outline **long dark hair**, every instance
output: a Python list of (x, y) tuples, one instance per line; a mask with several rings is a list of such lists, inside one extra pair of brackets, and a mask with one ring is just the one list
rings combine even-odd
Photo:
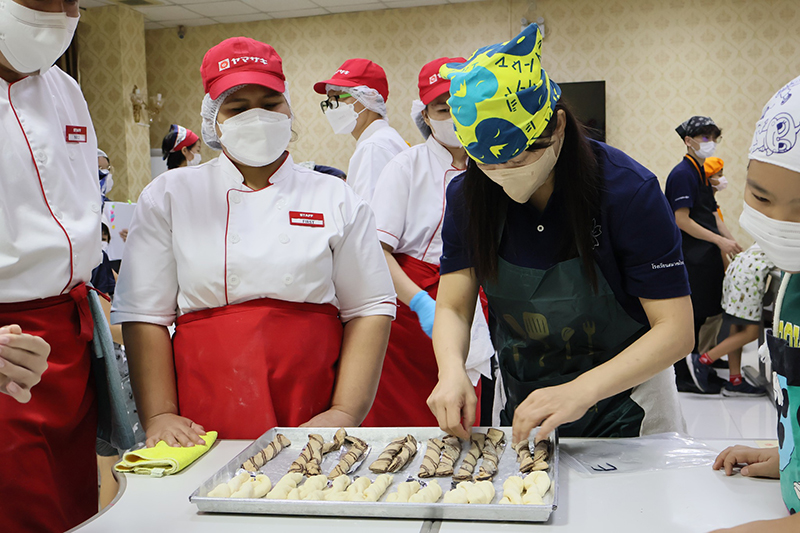
[[(175, 144), (178, 133), (178, 129), (176, 125), (172, 125), (168, 134), (164, 138), (162, 142), (162, 159), (166, 160), (168, 170), (169, 169), (179, 168), (186, 158), (180, 150), (173, 152), (171, 151)], [(187, 148), (192, 150), (196, 145), (199, 140)]]
[[(558, 102), (550, 121), (540, 137), (527, 150), (534, 151), (546, 148), (555, 142), (553, 138), (558, 122), (558, 112), (563, 110), (566, 121), (563, 146), (555, 167), (554, 194), (559, 193), (564, 200), (571, 238), (558, 253), (559, 261), (580, 257), (590, 283), (597, 291), (597, 278), (593, 253), (594, 241), (592, 235), (595, 220), (599, 218), (602, 185), (600, 165), (586, 134), (586, 130), (564, 103)], [(474, 161), (470, 160), (464, 178), (464, 198), (468, 221), (468, 232), (467, 241), (470, 247), (470, 258), (478, 279), (482, 283), (496, 280), (498, 273), (498, 252), (508, 204), (510, 200), (501, 187), (486, 176)]]

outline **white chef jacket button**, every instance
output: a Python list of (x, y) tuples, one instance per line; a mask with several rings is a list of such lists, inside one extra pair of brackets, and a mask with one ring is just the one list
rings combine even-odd
[(34, 154), (35, 160), (40, 164), (45, 164), (47, 160), (47, 157), (45, 152), (41, 150), (37, 150)]
[(289, 274), (286, 274), (283, 279), (285, 285), (291, 285), (293, 281), (293, 276)]
[(61, 216), (61, 212), (59, 209), (55, 208), (54, 208), (52, 212), (54, 217), (56, 218), (60, 218)]
[(94, 212), (96, 213), (100, 211), (100, 206), (96, 203), (92, 202), (90, 205), (90, 209)]
[(286, 203), (285, 200), (281, 199), (276, 204), (276, 208), (280, 210), (281, 210), (285, 207)]
[(282, 233), (281, 235), (280, 233), (279, 239), (282, 244), (286, 244), (289, 243), (290, 239), (287, 234)]
[(231, 192), (231, 199), (234, 203), (239, 204), (241, 201), (241, 194), (237, 192), (233, 192), (232, 194)]
[(230, 286), (234, 286), (234, 287), (238, 285), (240, 281), (239, 277), (237, 275), (233, 274), (228, 277), (228, 283)]
[(69, 158), (70, 160), (74, 160), (75, 159), (75, 155), (73, 150), (69, 150)]
[(232, 234), (230, 238), (230, 242), (233, 244), (240, 242), (240, 236), (237, 234)]
[(537, 227), (537, 231), (539, 232), (543, 232), (545, 228), (544, 227), (543, 225), (538, 225)]
[(76, 253), (74, 254), (73, 255), (73, 262), (76, 263), (77, 263), (78, 259), (78, 254)]

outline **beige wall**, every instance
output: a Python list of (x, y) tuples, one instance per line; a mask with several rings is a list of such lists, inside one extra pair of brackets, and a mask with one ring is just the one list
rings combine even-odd
[[(725, 132), (717, 154), (726, 161), (726, 174), (732, 186), (717, 196), (730, 227), (743, 242), (751, 241), (738, 227), (747, 152), (753, 128), (764, 102), (783, 84), (800, 73), (800, 5), (794, 0), (537, 0), (535, 12), (525, 0), (491, 0), (482, 2), (190, 28), (182, 41), (174, 29), (146, 31), (147, 75), (151, 95), (160, 92), (168, 99), (160, 128), (151, 132), (151, 145), (158, 148), (170, 122), (181, 123), (199, 133), (202, 89), (198, 67), (206, 50), (227, 37), (246, 35), (272, 44), (281, 55), (290, 85), (299, 139), (291, 149), (297, 161), (311, 159), (345, 169), (356, 142), (349, 136), (333, 136), (318, 106), (320, 97), (313, 92), (312, 83), (328, 77), (347, 57), (370, 57), (386, 69), (391, 87), (388, 107), (392, 123), (412, 145), (422, 140), (409, 117), (411, 99), (416, 97), (416, 76), (422, 64), (441, 55), (469, 55), (479, 46), (509, 39), (520, 30), (520, 17), (545, 17), (544, 64), (555, 81), (607, 80), (607, 137), (610, 144), (619, 147), (651, 169), (663, 181), (685, 151), (673, 128), (693, 114), (711, 115)], [(204, 148), (204, 161), (216, 154)]]
[(143, 15), (122, 5), (88, 9), (82, 16), (78, 30), (81, 84), (97, 133), (99, 147), (109, 155), (114, 169), (114, 187), (109, 196), (117, 201), (135, 200), (150, 178), (149, 149), (149, 127), (134, 122), (130, 95), (135, 84), (147, 95), (147, 79)]

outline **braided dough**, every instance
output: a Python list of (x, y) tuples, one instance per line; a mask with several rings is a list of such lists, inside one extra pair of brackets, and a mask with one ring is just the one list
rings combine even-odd
[(277, 434), (267, 447), (263, 449), (243, 463), (242, 468), (251, 472), (255, 472), (265, 464), (271, 460), (283, 449), (291, 445), (291, 441), (282, 434)]
[(436, 503), (442, 495), (442, 489), (436, 480), (431, 480), (426, 487), (423, 488), (409, 498), (409, 503)]
[(296, 472), (289, 472), (278, 481), (272, 489), (272, 490), (267, 493), (266, 498), (269, 499), (286, 499), (292, 491), (296, 489), (297, 485), (303, 480), (303, 474)]
[(388, 472), (396, 472), (403, 468), (417, 452), (417, 440), (410, 434), (406, 436), (406, 437), (398, 454), (393, 459), (388, 468)]
[(550, 478), (546, 472), (539, 471), (535, 471), (523, 478), (514, 476), (507, 479), (503, 486), (504, 493), (499, 503), (502, 504), (513, 504), (544, 505), (543, 497), (549, 489), (551, 484)]
[(322, 436), (318, 434), (308, 434), (308, 442), (297, 459), (289, 467), (288, 472), (293, 473), (298, 473), (312, 476), (320, 474), (320, 465), (322, 457), (322, 450), (324, 443)]
[(370, 470), (375, 473), (386, 473), (395, 455), (399, 453), (407, 437), (400, 437), (389, 443), (379, 456), (369, 467)]
[(420, 483), (416, 481), (410, 481), (399, 484), (397, 492), (390, 494), (387, 498), (386, 502), (406, 503), (409, 501), (410, 497), (417, 493), (420, 489)]
[(461, 451), (461, 444), (457, 436), (448, 435), (442, 439), (442, 455), (439, 463), (436, 469), (435, 476), (451, 476), (453, 473), (455, 463), (460, 455)]
[(388, 488), (392, 481), (394, 476), (390, 474), (381, 474), (376, 479), (364, 492), (365, 501), (369, 501), (374, 502), (378, 501)]
[(364, 455), (368, 448), (368, 444), (364, 441), (356, 437), (351, 436), (347, 436), (344, 441), (351, 445), (346, 454), (341, 459), (337, 466), (330, 473), (329, 477), (334, 478), (349, 473), (355, 463)]
[(503, 445), (505, 441), (505, 433), (499, 429), (490, 428), (487, 433), (483, 450), (483, 460), (478, 473), (475, 477), (475, 481), (490, 481), (497, 472), (499, 459), (503, 451)]
[(439, 463), (443, 445), (442, 439), (434, 438), (428, 440), (426, 446), (426, 451), (419, 469), (418, 477), (423, 478), (427, 478), (435, 476), (437, 467)]
[(494, 487), (490, 481), (479, 481), (474, 483), (470, 482), (462, 482), (458, 484), (456, 488), (445, 494), (443, 503), (481, 504), (490, 504), (495, 495), (495, 491)]
[(517, 453), (517, 461), (520, 465), (519, 470), (523, 473), (529, 473), (533, 468), (535, 462), (531, 454), (529, 446), (529, 441), (526, 439), (519, 442), (513, 446), (514, 449)]
[(344, 428), (340, 428), (335, 434), (332, 441), (324, 443), (322, 450), (322, 454), (324, 455), (332, 451), (339, 450), (343, 445), (347, 436), (347, 432)]
[(253, 478), (247, 472), (243, 472), (236, 476), (229, 482), (220, 484), (208, 493), (208, 497), (225, 498), (261, 498), (271, 489), (271, 483), (269, 479), (266, 475), (260, 474)]
[(483, 452), (486, 435), (482, 433), (472, 433), (470, 440), (471, 444), (468, 453), (465, 457), (457, 474), (453, 476), (453, 479), (457, 481), (463, 481), (472, 480), (474, 470), (479, 459)]

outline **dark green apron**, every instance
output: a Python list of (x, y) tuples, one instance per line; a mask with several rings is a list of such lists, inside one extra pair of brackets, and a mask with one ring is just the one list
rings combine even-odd
[[(622, 351), (643, 335), (649, 329), (632, 319), (619, 304), (601, 272), (597, 268), (598, 288), (596, 294), (584, 272), (581, 258), (571, 259), (544, 270), (515, 266), (498, 257), (498, 277), (496, 282), (486, 284), (484, 289), (495, 317), (492, 333), (508, 402), (500, 415), (502, 425), (511, 425), (515, 408), (534, 390), (570, 382), (581, 374), (606, 362)], [(560, 426), (559, 435), (569, 437), (631, 437), (639, 435), (645, 412), (630, 396), (631, 389), (596, 403), (580, 420)]]

